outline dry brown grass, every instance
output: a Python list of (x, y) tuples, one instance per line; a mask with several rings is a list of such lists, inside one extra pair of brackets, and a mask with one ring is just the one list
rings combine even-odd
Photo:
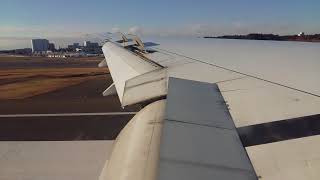
[(8, 84), (0, 86), (0, 99), (22, 99), (46, 93), (63, 88), (69, 86), (81, 83), (81, 82), (91, 79), (87, 77), (79, 77), (77, 78), (71, 78), (53, 79), (31, 80), (24, 82), (23, 82)]
[(91, 75), (107, 73), (109, 72), (107, 68), (45, 68), (41, 69), (22, 69), (4, 70), (0, 70), (0, 80), (6, 79), (23, 78), (30, 77), (45, 76), (54, 78), (65, 77), (79, 75)]
[(79, 57), (61, 58), (54, 58), (44, 57), (26, 56), (8, 56), (0, 55), (0, 61), (5, 60), (15, 61), (18, 60), (24, 61), (25, 60), (34, 60), (49, 61), (53, 61), (51, 60), (58, 61), (68, 61), (72, 60), (81, 61), (93, 61), (100, 62), (105, 57)]
[(48, 68), (44, 69), (28, 69), (6, 70), (0, 70), (0, 81), (7, 81), (0, 86), (0, 99), (21, 99), (30, 97), (46, 93), (80, 83), (98, 77), (96, 76), (102, 75), (108, 73), (108, 70), (105, 68)]

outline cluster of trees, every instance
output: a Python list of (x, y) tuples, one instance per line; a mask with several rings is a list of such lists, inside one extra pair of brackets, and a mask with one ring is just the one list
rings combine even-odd
[(268, 34), (250, 33), (252, 34), (244, 35), (228, 35), (215, 37), (211, 36), (206, 36), (203, 38), (211, 38), (230, 39), (238, 39), (257, 40), (267, 40), (284, 41), (301, 41), (316, 42), (320, 42), (320, 34), (308, 35), (300, 35), (302, 36), (294, 35), (287, 35), (283, 36), (272, 34)]

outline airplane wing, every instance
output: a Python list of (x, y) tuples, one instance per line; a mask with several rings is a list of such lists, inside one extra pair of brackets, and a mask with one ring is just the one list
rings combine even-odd
[[(220, 65), (192, 55), (191, 51), (183, 53), (183, 44), (174, 50), (174, 44), (171, 40), (166, 46), (153, 47), (151, 51), (147, 51), (139, 42), (128, 47), (116, 42), (107, 42), (103, 47), (103, 51), (106, 58), (105, 63), (109, 67), (119, 99), (123, 107), (140, 104), (144, 107), (126, 126), (117, 137), (113, 151), (100, 177), (101, 180), (152, 179), (259, 179), (268, 180), (299, 179), (319, 179), (320, 154), (318, 153), (320, 149), (320, 98), (316, 91), (310, 91), (300, 87), (291, 86), (281, 81), (277, 81)], [(313, 46), (311, 50), (314, 54), (310, 59), (319, 57)], [(191, 45), (193, 52), (203, 47)], [(262, 50), (255, 47), (258, 53)], [(243, 49), (243, 44), (238, 47)], [(260, 56), (250, 55), (255, 58)]]

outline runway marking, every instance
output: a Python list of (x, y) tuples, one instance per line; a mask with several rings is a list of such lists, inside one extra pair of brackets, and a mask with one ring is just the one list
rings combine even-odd
[(100, 116), (117, 115), (133, 115), (137, 113), (138, 112), (105, 112), (103, 113), (65, 113), (47, 114), (10, 114), (0, 115), (0, 118), (8, 118), (25, 117), (51, 117), (74, 116)]

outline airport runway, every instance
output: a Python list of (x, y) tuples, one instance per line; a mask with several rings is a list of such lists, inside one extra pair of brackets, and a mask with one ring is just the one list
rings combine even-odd
[(103, 97), (101, 93), (108, 85), (112, 83), (110, 76), (102, 77), (46, 94), (41, 95), (21, 100), (12, 100), (0, 101), (0, 141), (64, 141), (87, 140), (113, 140), (132, 117), (139, 108), (135, 107), (130, 109), (122, 110), (117, 96)]
[(45, 116), (43, 113), (42, 116), (38, 116), (30, 117), (32, 116), (8, 117), (0, 117), (0, 141), (68, 141), (91, 140), (114, 140), (127, 123), (135, 114), (98, 115), (84, 115), (84, 114), (76, 116), (51, 116)]
[(137, 113), (135, 112), (106, 112), (104, 113), (69, 113), (51, 114), (12, 114), (0, 115), (0, 118), (15, 118), (32, 117), (70, 117), (85, 116), (89, 117), (90, 116), (100, 116), (125, 115), (133, 115)]
[[(109, 74), (105, 76), (98, 76), (94, 79), (85, 82), (48, 93), (19, 100), (0, 100), (0, 141), (65, 141), (88, 140), (113, 140), (130, 119), (134, 116), (134, 112), (138, 111), (141, 107), (134, 107), (127, 109), (122, 109), (117, 96), (102, 97), (102, 92), (113, 82)], [(22, 60), (13, 58), (0, 60), (0, 69), (33, 68), (80, 67), (97, 67), (98, 60), (86, 60), (82, 59), (70, 60), (44, 60), (45, 58), (26, 57)]]

